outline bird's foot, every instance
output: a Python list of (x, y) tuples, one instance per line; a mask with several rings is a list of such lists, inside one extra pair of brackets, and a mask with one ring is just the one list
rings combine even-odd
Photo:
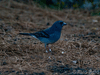
[(48, 50), (46, 50), (46, 53), (48, 53)]
[(51, 52), (51, 49), (48, 50)]
[(50, 51), (46, 50), (46, 53), (51, 52), (53, 51), (50, 49), (48, 50)]

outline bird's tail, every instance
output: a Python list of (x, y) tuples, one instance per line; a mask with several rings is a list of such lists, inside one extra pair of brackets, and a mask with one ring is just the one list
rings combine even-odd
[(38, 38), (32, 33), (18, 33), (21, 35), (31, 36), (35, 38)]
[(32, 36), (32, 33), (20, 33), (18, 34), (23, 35)]

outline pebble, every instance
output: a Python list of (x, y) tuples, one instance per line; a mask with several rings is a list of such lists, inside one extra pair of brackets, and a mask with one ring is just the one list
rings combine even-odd
[(78, 62), (75, 60), (72, 62), (76, 64)]
[(64, 54), (64, 51), (62, 51), (62, 54)]

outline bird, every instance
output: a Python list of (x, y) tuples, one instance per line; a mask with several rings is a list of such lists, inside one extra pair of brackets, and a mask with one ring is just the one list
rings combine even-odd
[[(18, 33), (21, 35), (26, 35), (31, 36), (39, 40), (43, 43), (44, 43), (46, 50), (48, 47), (48, 45), (54, 43), (59, 40), (61, 33), (62, 28), (64, 25), (68, 25), (66, 23), (60, 20), (57, 21), (50, 27), (46, 29), (39, 31), (38, 31), (34, 33)], [(48, 50), (51, 51), (51, 49)], [(48, 52), (47, 49), (46, 52)]]

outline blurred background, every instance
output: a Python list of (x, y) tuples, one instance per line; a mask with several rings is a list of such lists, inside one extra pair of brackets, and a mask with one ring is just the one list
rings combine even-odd
[(27, 3), (31, 3), (31, 1), (36, 1), (34, 2), (38, 3), (44, 7), (47, 6), (54, 9), (63, 9), (70, 8), (74, 9), (77, 8), (90, 9), (96, 9), (100, 7), (100, 0), (14, 0), (14, 1)]
[[(32, 4), (32, 2), (31, 1), (37, 2), (36, 3), (41, 5), (41, 6), (45, 8), (46, 6), (50, 8), (59, 10), (66, 9), (85, 9), (89, 10), (98, 9), (100, 8), (100, 0), (15, 0), (14, 1), (26, 3), (27, 4), (28, 3)], [(100, 10), (97, 11), (91, 14), (94, 15), (100, 15)]]

